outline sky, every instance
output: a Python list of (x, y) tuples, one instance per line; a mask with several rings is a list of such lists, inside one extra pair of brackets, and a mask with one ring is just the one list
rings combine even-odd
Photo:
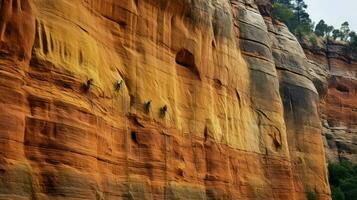
[(308, 12), (311, 18), (316, 24), (322, 19), (329, 25), (333, 25), (336, 28), (340, 28), (340, 25), (345, 21), (349, 21), (350, 29), (357, 32), (357, 0), (304, 0), (308, 6)]

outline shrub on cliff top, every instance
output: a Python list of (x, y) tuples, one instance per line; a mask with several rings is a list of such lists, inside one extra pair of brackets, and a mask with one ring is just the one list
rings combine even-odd
[(313, 48), (318, 48), (318, 44), (316, 35), (311, 34), (309, 37), (309, 41), (311, 44)]

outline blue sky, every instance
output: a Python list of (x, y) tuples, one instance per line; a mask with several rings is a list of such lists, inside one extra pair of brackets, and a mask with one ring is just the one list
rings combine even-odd
[(340, 28), (340, 26), (344, 21), (348, 21), (351, 29), (357, 32), (357, 0), (305, 0), (308, 6), (308, 12), (311, 18), (317, 24), (320, 19), (324, 19), (327, 24), (332, 25), (336, 28)]

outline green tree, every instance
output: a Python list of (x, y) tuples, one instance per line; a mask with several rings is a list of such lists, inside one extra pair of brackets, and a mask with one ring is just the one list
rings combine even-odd
[(340, 38), (341, 39), (342, 38), (342, 34), (340, 30), (336, 29), (335, 28), (332, 32), (332, 36), (334, 40), (336, 40)]
[(334, 186), (338, 187), (340, 184), (340, 180), (343, 179), (347, 178), (348, 174), (348, 170), (344, 166), (340, 164), (330, 163), (328, 166), (329, 173), (329, 177), (330, 183)]
[(344, 192), (345, 196), (345, 200), (356, 200), (357, 194), (357, 190), (356, 188), (348, 191), (346, 191)]
[(351, 41), (353, 39), (357, 36), (356, 32), (352, 31), (349, 33), (349, 37)]
[(343, 41), (347, 41), (348, 38), (350, 33), (349, 23), (347, 21), (343, 23), (342, 24), (340, 29), (341, 35), (341, 40)]
[(320, 20), (318, 24), (316, 25), (315, 30), (315, 34), (318, 36), (323, 37), (325, 36), (327, 32), (328, 26), (325, 22), (324, 20)]
[(294, 15), (295, 13), (295, 18), (292, 22), (290, 26), (292, 27), (292, 30), (297, 36), (302, 37), (302, 36), (312, 32), (313, 30), (313, 25), (309, 15), (306, 10), (307, 8), (307, 4), (303, 1), (305, 0), (294, 0), (293, 9)]
[[(351, 31), (349, 35), (349, 50), (352, 52), (357, 51), (357, 36), (356, 32), (352, 31)], [(354, 175), (357, 176), (357, 165), (356, 167), (355, 165), (354, 170), (352, 170)]]
[(349, 33), (349, 39), (348, 39), (351, 44), (356, 43), (357, 43), (357, 36), (356, 32), (352, 31)]
[[(307, 18), (308, 16), (308, 15), (305, 10), (306, 8), (307, 10), (307, 4), (303, 1), (305, 0), (295, 0), (293, 10), (294, 8), (296, 15), (298, 23), (299, 22), (304, 22)], [(308, 20), (312, 21), (309, 18), (308, 19)]]
[(356, 198), (357, 194), (357, 165), (351, 163), (346, 161), (343, 161), (339, 163), (329, 163), (328, 167), (329, 173), (329, 180), (331, 188), (332, 196), (333, 200), (353, 200)]
[(317, 37), (315, 34), (311, 34), (308, 36), (308, 41), (310, 42), (312, 49), (310, 50), (319, 50), (318, 42)]
[(338, 187), (331, 186), (333, 187), (331, 187), (332, 199), (335, 200), (345, 200), (345, 198), (344, 194), (340, 188)]
[(287, 24), (294, 18), (294, 14), (290, 8), (289, 8), (285, 5), (281, 3), (275, 3), (272, 5), (273, 11), (273, 17), (278, 20), (284, 22), (286, 24)]
[(331, 33), (334, 29), (334, 27), (332, 26), (327, 26), (326, 32), (326, 36), (329, 37), (330, 37)]
[(313, 32), (313, 24), (308, 13), (306, 11), (307, 6), (305, 2), (302, 0), (274, 0), (272, 8), (273, 8), (273, 17), (283, 22), (288, 26), (289, 30), (297, 36), (302, 37), (300, 36), (306, 35), (312, 32)]
[(277, 3), (281, 4), (287, 7), (288, 8), (292, 8), (292, 5), (291, 0), (274, 0), (272, 1), (274, 5), (274, 3)]
[(320, 20), (318, 24), (316, 25), (315, 30), (316, 31), (314, 31), (317, 36), (322, 37), (330, 37), (331, 32), (335, 29), (333, 28), (335, 27), (327, 25), (324, 20)]
[(344, 191), (345, 196), (346, 200), (353, 200), (356, 196), (357, 198), (357, 177), (351, 177), (347, 179), (341, 181), (341, 186), (340, 186), (342, 191)]

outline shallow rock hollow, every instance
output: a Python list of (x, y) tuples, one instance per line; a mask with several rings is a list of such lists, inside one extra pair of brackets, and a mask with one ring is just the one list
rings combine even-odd
[(239, 0), (145, 0), (1, 0), (0, 83), (0, 186), (0, 199), (270, 199), (295, 200), (306, 199), (306, 192), (312, 191), (321, 199), (331, 199), (327, 177), (323, 138), (319, 114), (319, 93), (311, 73), (312, 66), (299, 43), (283, 24), (273, 21), (267, 13), (260, 14), (258, 5), (264, 9), (265, 1)]

